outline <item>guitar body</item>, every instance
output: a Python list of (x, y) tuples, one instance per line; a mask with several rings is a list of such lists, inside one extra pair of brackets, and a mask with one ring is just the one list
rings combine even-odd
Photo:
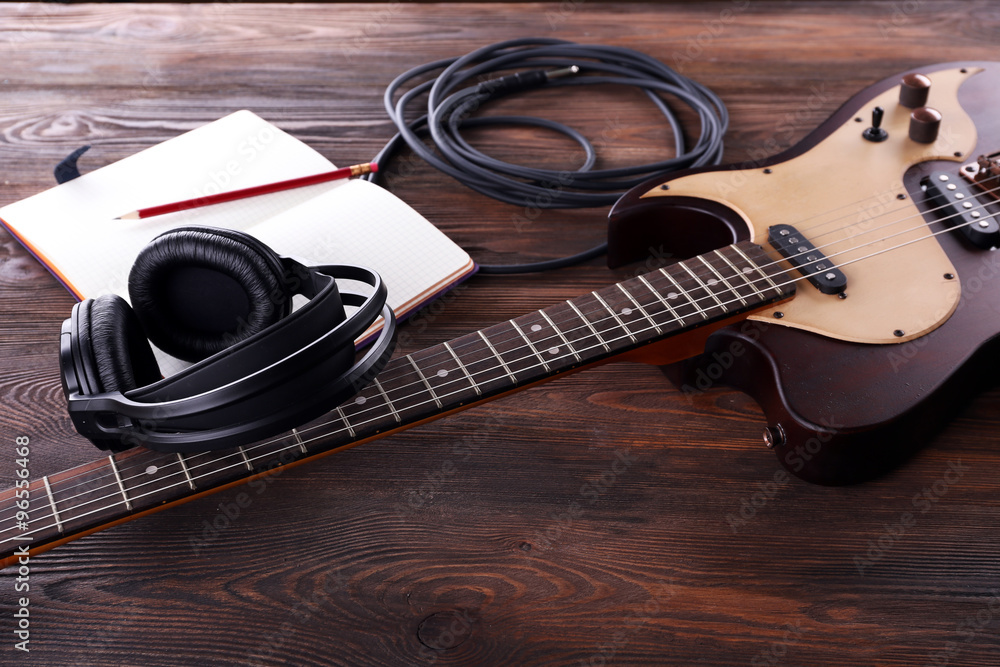
[[(912, 141), (906, 134), (910, 110), (897, 104), (900, 74), (863, 90), (796, 146), (780, 154), (749, 164), (689, 171), (635, 187), (612, 209), (609, 230), (609, 263), (613, 266), (643, 258), (650, 248), (661, 248), (679, 260), (740, 240), (752, 239), (778, 258), (766, 235), (770, 224), (798, 224), (797, 229), (840, 264), (847, 280), (846, 295), (824, 294), (803, 279), (793, 301), (711, 333), (701, 355), (663, 369), (684, 393), (694, 395), (724, 384), (744, 391), (761, 404), (768, 422), (764, 437), (786, 469), (807, 481), (824, 484), (855, 483), (883, 473), (912, 455), (976, 393), (994, 380), (1000, 348), (1000, 259), (995, 251), (979, 249), (955, 231), (929, 236), (943, 229), (921, 189), (921, 179), (932, 172), (946, 172), (959, 180), (959, 167), (1000, 149), (1000, 62), (939, 64), (918, 70), (932, 79), (929, 106), (942, 110), (941, 132), (932, 147)], [(879, 144), (861, 138), (876, 104), (885, 107), (889, 140)], [(996, 200), (980, 194), (979, 206), (987, 217), (1000, 213)], [(653, 350), (643, 361), (658, 363)]]

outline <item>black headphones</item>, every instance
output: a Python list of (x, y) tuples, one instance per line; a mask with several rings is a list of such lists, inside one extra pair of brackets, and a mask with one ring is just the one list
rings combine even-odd
[[(238, 231), (188, 226), (158, 236), (138, 254), (128, 279), (132, 308), (119, 295), (105, 295), (76, 304), (61, 329), (60, 363), (63, 388), (74, 427), (101, 449), (119, 451), (138, 445), (165, 452), (195, 452), (238, 446), (278, 434), (316, 418), (362, 389), (386, 364), (395, 344), (395, 317), (385, 302), (387, 290), (376, 272), (356, 266), (306, 266), (281, 256), (254, 238)], [(195, 364), (163, 380), (147, 338), (162, 350)], [(354, 342), (381, 313), (385, 323), (379, 338), (356, 363)], [(336, 280), (360, 281), (374, 288), (371, 296), (339, 290)], [(293, 312), (292, 297), (299, 293), (310, 300)], [(348, 318), (344, 305), (358, 309)]]

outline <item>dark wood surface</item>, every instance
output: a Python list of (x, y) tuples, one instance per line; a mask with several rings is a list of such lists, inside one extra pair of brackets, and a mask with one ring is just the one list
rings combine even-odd
[[(281, 473), (233, 517), (241, 488), (227, 491), (87, 537), (30, 560), (30, 653), (15, 651), (16, 569), (0, 579), (0, 663), (46, 665), (313, 664), (1000, 665), (1000, 537), (998, 531), (1000, 391), (982, 393), (915, 459), (883, 479), (853, 487), (826, 488), (786, 479), (760, 439), (760, 409), (741, 393), (720, 389), (689, 399), (670, 386), (656, 367), (615, 363), (562, 379), (441, 421)], [(536, 35), (633, 47), (661, 59), (719, 92), (732, 113), (726, 160), (739, 161), (786, 149), (866, 84), (924, 63), (997, 57), (1000, 9), (986, 2), (615, 4), (566, 3), (547, 5), (212, 6), (10, 5), (1, 7), (0, 203), (11, 202), (51, 186), (53, 164), (82, 143), (94, 145), (80, 166), (94, 169), (237, 109), (250, 108), (344, 165), (371, 157), (392, 132), (381, 106), (383, 87), (412, 65), (465, 52), (500, 39)], [(72, 431), (64, 406), (57, 372), (57, 330), (73, 299), (6, 233), (0, 235), (0, 397), (0, 486), (13, 484), (15, 437), (29, 436), (33, 478), (96, 459), (100, 453)], [(390, 168), (390, 187), (482, 261), (517, 261), (588, 247), (605, 234), (605, 211), (547, 212), (519, 231), (511, 221), (517, 210), (476, 195), (406, 156)], [(403, 327), (403, 352), (418, 349), (635, 274), (636, 266), (610, 271), (596, 260), (583, 267), (533, 277), (476, 277)], [(504, 101), (489, 112), (530, 109), (569, 121), (607, 143), (598, 148), (602, 164), (620, 165), (668, 154), (669, 133), (639, 94), (609, 90), (577, 90)], [(559, 139), (510, 134), (475, 137), (479, 144), (501, 157), (567, 165), (578, 156)], [(929, 488), (936, 500), (925, 513), (914, 507), (914, 498)], [(229, 524), (199, 549), (206, 523)], [(942, 482), (955, 461), (968, 468), (954, 484)]]

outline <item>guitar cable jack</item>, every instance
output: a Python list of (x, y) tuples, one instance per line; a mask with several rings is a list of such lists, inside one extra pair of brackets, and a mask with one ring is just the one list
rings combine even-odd
[(774, 426), (765, 426), (762, 435), (764, 443), (768, 449), (772, 449), (777, 446), (781, 446), (785, 443), (786, 437), (783, 429), (779, 423)]

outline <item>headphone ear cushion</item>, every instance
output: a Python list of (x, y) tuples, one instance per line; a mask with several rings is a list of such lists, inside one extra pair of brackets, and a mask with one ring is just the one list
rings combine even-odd
[(125, 301), (117, 295), (104, 295), (92, 301), (89, 310), (89, 316), (82, 319), (78, 331), (82, 350), (91, 355), (100, 385), (99, 392), (124, 392), (159, 381), (162, 376), (136, 315)]
[(199, 361), (239, 342), (277, 322), (291, 311), (291, 295), (285, 285), (281, 260), (274, 252), (252, 237), (238, 232), (205, 228), (180, 228), (159, 236), (143, 249), (136, 259), (129, 277), (129, 292), (133, 307), (149, 339), (164, 351), (186, 361)]

